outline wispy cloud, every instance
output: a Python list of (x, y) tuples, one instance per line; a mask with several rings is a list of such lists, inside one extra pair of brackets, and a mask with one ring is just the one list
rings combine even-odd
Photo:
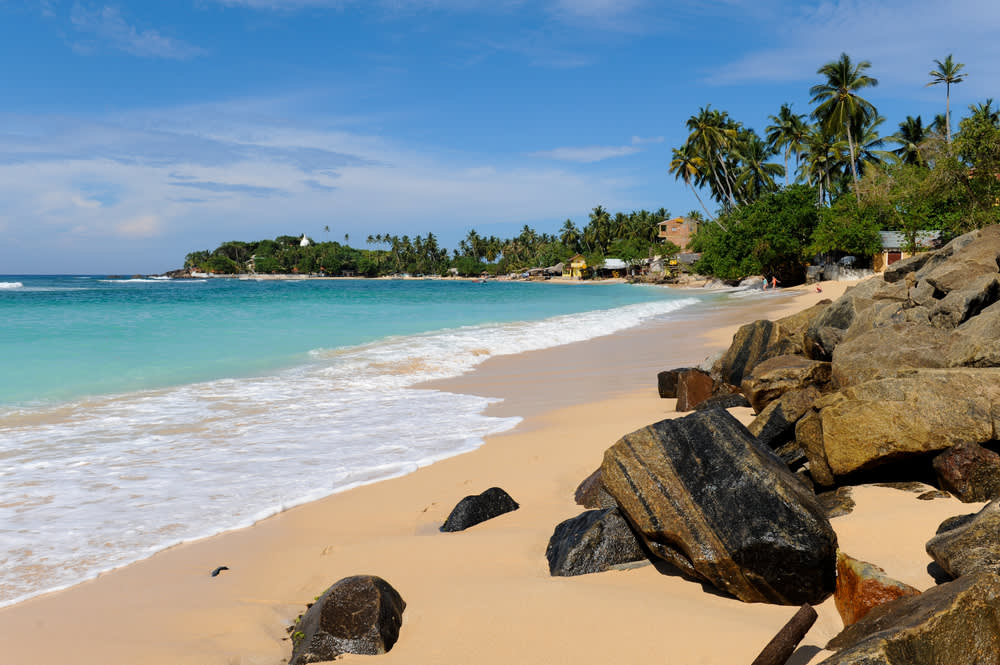
[(959, 92), (991, 94), (990, 89), (1000, 76), (1000, 43), (995, 36), (1000, 28), (1000, 4), (992, 0), (954, 0), (945, 11), (940, 4), (931, 0), (825, 0), (796, 6), (791, 12), (787, 6), (772, 5), (769, 20), (759, 22), (768, 31), (766, 48), (753, 50), (708, 74), (707, 82), (723, 85), (746, 83), (808, 81), (815, 78), (818, 67), (846, 52), (856, 60), (870, 60), (873, 64), (870, 74), (881, 79), (882, 84), (921, 90), (935, 59), (954, 52), (957, 61), (975, 63), (975, 69)]
[(617, 146), (600, 146), (562, 147), (530, 153), (530, 157), (578, 163), (593, 163), (609, 159), (628, 156), (641, 152), (643, 145), (662, 143), (665, 138), (661, 136), (644, 138), (637, 136), (633, 136), (629, 145)]
[(80, 3), (73, 6), (71, 17), (72, 25), (79, 34), (88, 36), (84, 41), (78, 41), (73, 45), (77, 51), (83, 53), (93, 52), (103, 47), (108, 47), (141, 57), (185, 60), (206, 54), (204, 49), (164, 35), (153, 29), (140, 30), (126, 21), (117, 8), (106, 6), (91, 10), (85, 9)]
[[(234, 114), (220, 120), (218, 104), (207, 111), (164, 109), (97, 121), (64, 117), (0, 115), (0, 155), (16, 154), (17, 158), (0, 160), (0, 199), (8, 229), (0, 249), (0, 265), (31, 271), (21, 256), (52, 254), (36, 244), (45, 242), (91, 262), (89, 269), (107, 270), (123, 256), (139, 261), (141, 246), (153, 264), (131, 266), (132, 271), (169, 269), (178, 266), (187, 252), (235, 238), (260, 238), (295, 232), (328, 224), (360, 238), (367, 229), (412, 233), (414, 228), (432, 230), (443, 238), (463, 233), (467, 225), (534, 223), (546, 219), (562, 219), (596, 200), (623, 201), (634, 183), (513, 158), (513, 163), (411, 148), (379, 137), (314, 126), (306, 122), (267, 123)], [(62, 264), (62, 270), (86, 270), (89, 266)]]

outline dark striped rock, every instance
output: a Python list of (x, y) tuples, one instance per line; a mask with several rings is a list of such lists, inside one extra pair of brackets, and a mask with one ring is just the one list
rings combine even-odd
[(759, 320), (740, 327), (736, 333), (730, 346), (716, 364), (713, 373), (730, 385), (739, 386), (744, 378), (757, 364), (770, 357), (792, 351), (782, 347), (779, 324), (768, 320)]
[(341, 579), (320, 596), (291, 629), (293, 648), (290, 665), (331, 661), (343, 654), (359, 654), (374, 655), (388, 652), (397, 641), (406, 604), (396, 590), (380, 577), (364, 575)]
[(715, 395), (697, 404), (694, 408), (695, 411), (699, 411), (711, 409), (747, 408), (751, 406), (750, 403), (744, 395), (736, 392)]
[(948, 449), (934, 458), (932, 463), (941, 487), (965, 503), (987, 501), (1000, 498), (1000, 455), (975, 443), (963, 442)]
[(493, 487), (478, 495), (465, 496), (454, 508), (440, 529), (443, 532), (452, 532), (461, 531), (480, 523), (519, 508), (517, 502), (511, 498), (509, 494), (499, 487)]
[(904, 596), (918, 595), (921, 591), (911, 586), (889, 577), (883, 569), (873, 564), (856, 559), (838, 550), (837, 557), (837, 575), (836, 590), (834, 595), (835, 605), (845, 627), (854, 624), (874, 609), (888, 602)]
[(990, 573), (978, 573), (930, 589), (917, 596), (906, 596), (875, 608), (858, 622), (848, 627), (827, 644), (826, 648), (839, 653), (822, 661), (819, 665), (1000, 665), (1000, 622), (996, 619), (1000, 612), (1000, 577)]
[(992, 501), (977, 513), (971, 516), (962, 516), (948, 520), (939, 527), (938, 532), (926, 545), (927, 552), (939, 567), (954, 579), (982, 571), (1000, 574), (1000, 501)]
[(625, 564), (647, 560), (648, 556), (641, 546), (639, 539), (617, 509), (590, 510), (557, 525), (547, 547), (546, 554), (551, 576), (573, 576), (604, 571)]
[(814, 495), (797, 479), (774, 453), (759, 444), (746, 428), (724, 410), (709, 410), (678, 419), (658, 422), (627, 435), (606, 451), (601, 473), (604, 485), (652, 553), (694, 579), (702, 580), (744, 601), (796, 605), (821, 602), (834, 589), (836, 536)]

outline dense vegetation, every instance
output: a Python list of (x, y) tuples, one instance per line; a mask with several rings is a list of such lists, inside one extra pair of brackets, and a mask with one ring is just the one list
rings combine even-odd
[[(965, 80), (964, 65), (949, 57), (935, 63), (928, 85), (946, 84), (945, 112), (925, 127), (922, 118), (908, 116), (892, 136), (879, 133), (886, 120), (861, 93), (879, 82), (868, 74), (870, 61), (855, 62), (844, 53), (840, 58), (817, 69), (822, 81), (810, 89), (812, 110), (809, 116), (794, 113), (790, 104), (783, 104), (762, 137), (722, 111), (706, 106), (688, 120), (690, 133), (684, 145), (674, 150), (669, 172), (692, 188), (713, 224), (703, 226), (692, 245), (704, 254), (696, 269), (726, 278), (738, 278), (753, 274), (777, 274), (794, 281), (801, 274), (803, 264), (819, 253), (832, 258), (850, 254), (864, 261), (881, 248), (878, 230), (902, 231), (913, 251), (920, 231), (937, 231), (944, 239), (1000, 220), (1000, 112), (990, 100), (972, 106), (953, 137), (951, 132), (950, 87)], [(701, 192), (717, 205), (714, 216), (703, 202)]]
[[(1000, 220), (1000, 112), (991, 99), (971, 106), (952, 136), (950, 88), (965, 80), (964, 66), (950, 56), (935, 63), (928, 85), (945, 84), (945, 111), (926, 126), (921, 117), (908, 116), (891, 136), (880, 134), (886, 121), (861, 93), (879, 83), (868, 74), (872, 64), (843, 55), (817, 69), (821, 81), (810, 89), (812, 109), (808, 116), (794, 113), (790, 104), (783, 104), (762, 135), (722, 111), (705, 106), (687, 120), (688, 140), (672, 152), (669, 172), (690, 187), (705, 214), (693, 210), (687, 217), (704, 222), (691, 245), (703, 255), (695, 270), (731, 280), (755, 274), (774, 274), (787, 284), (800, 280), (806, 264), (818, 254), (833, 259), (852, 254), (862, 263), (881, 249), (880, 229), (903, 232), (909, 250), (915, 250), (920, 231), (936, 231), (944, 239)], [(581, 252), (593, 266), (608, 256), (630, 261), (656, 255), (671, 255), (679, 248), (660, 244), (657, 224), (670, 216), (665, 209), (611, 214), (599, 205), (581, 230), (568, 218), (556, 234), (540, 233), (526, 226), (513, 238), (485, 237), (472, 230), (449, 255), (432, 233), (414, 238), (381, 233), (367, 238), (368, 250), (328, 241), (301, 246), (299, 238), (288, 236), (255, 242), (227, 242), (215, 250), (189, 253), (184, 267), (219, 273), (311, 273), (373, 275), (398, 274), (444, 274), (453, 269), (463, 275), (500, 274), (553, 265)]]
[(664, 245), (657, 237), (658, 223), (670, 217), (665, 209), (611, 214), (600, 205), (590, 213), (588, 222), (581, 230), (568, 218), (556, 235), (538, 233), (526, 225), (516, 237), (506, 239), (482, 236), (472, 229), (452, 253), (441, 247), (433, 233), (413, 238), (386, 233), (367, 236), (366, 243), (371, 249), (358, 249), (337, 242), (311, 242), (306, 246), (300, 246), (300, 237), (288, 236), (253, 242), (228, 241), (215, 249), (189, 253), (185, 261), (185, 268), (221, 274), (232, 274), (252, 271), (258, 273), (284, 273), (374, 276), (406, 273), (429, 275), (443, 275), (454, 269), (461, 275), (504, 274), (534, 267), (548, 267), (567, 260), (578, 253), (586, 256), (590, 265), (598, 265), (606, 256), (631, 261), (657, 254), (674, 254), (679, 249), (671, 244)]

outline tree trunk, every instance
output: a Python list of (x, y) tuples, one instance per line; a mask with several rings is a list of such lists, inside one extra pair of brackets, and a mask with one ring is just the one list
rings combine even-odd
[(844, 126), (845, 127), (848, 140), (850, 156), (851, 160), (850, 163), (853, 179), (856, 198), (858, 203), (860, 203), (859, 182), (856, 165), (855, 151), (849, 123)]

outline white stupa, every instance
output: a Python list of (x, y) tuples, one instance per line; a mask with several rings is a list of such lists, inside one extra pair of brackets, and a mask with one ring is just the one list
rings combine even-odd
[(305, 247), (310, 245), (310, 241), (304, 233), (300, 241), (300, 247)]

